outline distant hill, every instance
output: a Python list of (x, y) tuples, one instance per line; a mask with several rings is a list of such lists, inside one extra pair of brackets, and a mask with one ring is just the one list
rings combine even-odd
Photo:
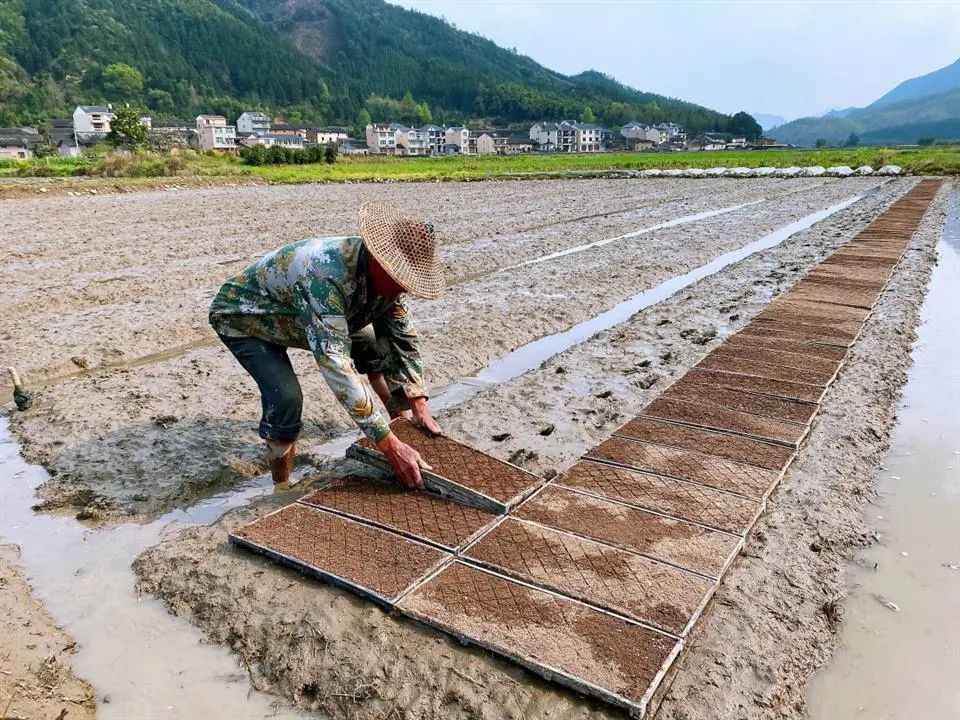
[(727, 131), (733, 117), (681, 100), (635, 90), (595, 71), (567, 77), (475, 34), (459, 31), (441, 19), (376, 0), (4, 0), (0, 5), (0, 125), (36, 124), (51, 116), (65, 116), (79, 103), (128, 102), (161, 117), (189, 118), (201, 112), (217, 112), (234, 119), (245, 108), (285, 114), (289, 120), (354, 125), (365, 108), (375, 120), (462, 122), (470, 119), (497, 124), (522, 124), (541, 119), (580, 118), (588, 108), (597, 121), (612, 127), (633, 120), (653, 123), (675, 120), (691, 131)]
[(787, 121), (782, 116), (763, 113), (750, 113), (765, 131), (773, 127), (784, 124)]
[(935, 95), (956, 88), (960, 88), (960, 58), (957, 61), (948, 66), (922, 76), (905, 81), (867, 107), (875, 109), (907, 100), (917, 99)]
[(896, 144), (915, 143), (922, 137), (933, 137), (939, 140), (958, 140), (957, 128), (960, 123), (960, 59), (951, 65), (929, 74), (903, 82), (866, 108), (850, 108), (830, 112), (820, 117), (802, 118), (774, 128), (770, 132), (778, 141), (811, 147), (820, 137), (831, 144), (843, 144), (852, 133), (859, 136), (861, 144)]

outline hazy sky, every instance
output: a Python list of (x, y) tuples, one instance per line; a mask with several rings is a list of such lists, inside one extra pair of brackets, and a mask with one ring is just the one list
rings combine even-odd
[(595, 68), (633, 87), (696, 102), (727, 113), (743, 110), (780, 115), (788, 119), (853, 105), (867, 105), (903, 80), (943, 67), (960, 58), (960, 0), (940, 1), (908, 0), (900, 2), (795, 1), (737, 2), (720, 0), (647, 2), (639, 0), (391, 0), (397, 4), (444, 17), (461, 29), (477, 32), (504, 47), (512, 47), (547, 66), (569, 75)]

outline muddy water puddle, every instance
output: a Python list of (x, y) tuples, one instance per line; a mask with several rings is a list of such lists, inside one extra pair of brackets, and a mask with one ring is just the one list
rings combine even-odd
[(812, 680), (809, 696), (810, 717), (825, 720), (913, 720), (944, 720), (960, 717), (960, 336), (956, 319), (960, 302), (960, 194), (954, 193), (944, 234), (938, 246), (939, 257), (924, 305), (911, 369), (878, 486), (881, 497), (867, 508), (867, 520), (879, 533), (880, 543), (860, 553), (848, 571), (849, 596), (845, 600), (841, 646), (830, 664)]
[[(100, 718), (211, 718), (308, 717), (277, 706), (270, 696), (251, 691), (246, 673), (227, 650), (204, 643), (201, 633), (190, 624), (170, 615), (158, 600), (136, 598), (131, 562), (138, 554), (184, 527), (214, 522), (228, 511), (275, 492), (267, 477), (262, 477), (185, 510), (174, 511), (148, 524), (130, 523), (104, 529), (87, 528), (73, 519), (33, 513), (36, 489), (47, 477), (44, 469), (24, 463), (8, 430), (8, 420), (0, 417), (0, 536), (22, 548), (22, 563), (38, 598), (44, 602), (51, 615), (80, 645), (74, 661), (75, 671), (96, 686)], [(656, 303), (754, 253), (767, 250), (873, 193), (876, 187), (807, 216), (689, 272), (661, 283), (570, 329), (525, 345), (490, 364), (475, 376), (450, 385), (436, 397), (439, 409), (461, 403), (493, 384), (508, 381), (540, 366), (545, 360), (623, 322), (637, 312)], [(352, 433), (312, 449), (317, 454), (340, 456), (355, 437)], [(276, 505), (291, 501), (293, 494), (275, 494)]]
[(72, 661), (76, 672), (95, 686), (100, 720), (142, 718), (189, 720), (197, 718), (302, 718), (310, 716), (277, 707), (273, 698), (251, 690), (246, 672), (226, 649), (205, 643), (199, 630), (170, 614), (159, 600), (135, 596), (135, 579), (130, 564), (135, 556), (181, 526), (211, 522), (228, 510), (248, 503), (254, 498), (273, 491), (267, 480), (240, 492), (213, 498), (188, 510), (174, 512), (146, 525), (128, 524), (108, 529), (90, 529), (70, 518), (33, 513), (36, 488), (48, 477), (44, 469), (24, 462), (8, 430), (8, 420), (0, 416), (0, 530), (4, 542), (19, 544), (22, 562), (37, 599), (43, 601), (49, 613), (78, 643), (78, 652)]

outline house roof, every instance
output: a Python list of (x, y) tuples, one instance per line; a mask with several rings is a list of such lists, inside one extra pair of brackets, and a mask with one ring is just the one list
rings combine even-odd
[(98, 105), (79, 105), (78, 108), (85, 113), (108, 113), (112, 112), (110, 108), (106, 106)]
[(29, 148), (40, 141), (40, 136), (38, 132), (35, 128), (0, 128), (0, 145)]
[(508, 137), (508, 144), (518, 145), (523, 144), (532, 145), (533, 142), (528, 136), (520, 134), (513, 134)]
[(317, 128), (318, 132), (333, 133), (341, 133), (345, 134), (348, 132), (348, 128), (341, 126), (325, 126), (320, 128)]

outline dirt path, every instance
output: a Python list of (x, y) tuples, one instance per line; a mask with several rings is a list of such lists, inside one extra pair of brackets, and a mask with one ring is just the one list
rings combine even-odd
[[(804, 679), (824, 660), (834, 640), (822, 607), (842, 591), (842, 560), (856, 544), (868, 541), (859, 518), (893, 419), (892, 414), (908, 361), (910, 344), (943, 215), (945, 193), (940, 195), (832, 391), (810, 438), (776, 494), (747, 551), (726, 580), (692, 645), (660, 716), (681, 719), (800, 717)], [(348, 595), (228, 547), (225, 533), (270, 508), (267, 503), (232, 513), (211, 527), (193, 528), (141, 555), (135, 564), (143, 590), (161, 595), (172, 611), (199, 625), (212, 640), (230, 645), (250, 668), (256, 686), (337, 717), (375, 718), (395, 714), (412, 717), (606, 717), (608, 712), (538, 681), (514, 667), (458, 645), (412, 623), (393, 619)], [(544, 474), (559, 471), (690, 366), (719, 338), (737, 329), (829, 252), (850, 238), (911, 185), (901, 182), (774, 248), (751, 257), (636, 315), (630, 322), (559, 355), (535, 371), (483, 393), (441, 417), (446, 429), (478, 446)], [(486, 430), (496, 425), (511, 428), (512, 437), (498, 443)]]
[(71, 720), (92, 720), (96, 715), (93, 691), (88, 683), (75, 675), (70, 666), (70, 658), (75, 652), (75, 644), (50, 620), (41, 603), (32, 599), (30, 587), (18, 566), (17, 547), (10, 545), (0, 545), (0, 663), (0, 718), (32, 720), (63, 718)]
[[(34, 237), (34, 249), (21, 239), (21, 262), (48, 263), (65, 271), (73, 261), (82, 263), (77, 275), (64, 274), (64, 283), (83, 283), (88, 292), (108, 261), (111, 272), (139, 273), (139, 279), (108, 297), (77, 297), (62, 286), (56, 302), (29, 273), (21, 288), (8, 280), (5, 289), (36, 309), (14, 321), (4, 340), (4, 361), (50, 371), (62, 368), (54, 353), (80, 352), (82, 358), (133, 357), (160, 351), (150, 362), (83, 374), (41, 389), (34, 411), (11, 418), (28, 460), (46, 465), (55, 477), (41, 491), (46, 508), (72, 507), (84, 518), (115, 517), (130, 513), (151, 516), (190, 504), (263, 470), (260, 447), (252, 426), (260, 401), (248, 377), (219, 345), (202, 346), (210, 334), (204, 318), (207, 298), (229, 269), (214, 261), (263, 224), (269, 242), (303, 228), (289, 217), (261, 219), (250, 207), (269, 207), (260, 188), (207, 193), (243, 194), (244, 204), (229, 215), (231, 229), (222, 236), (202, 223), (207, 239), (196, 240), (197, 222), (184, 208), (174, 207), (175, 195), (96, 198), (109, 204), (94, 225), (86, 225), (80, 259), (70, 260), (71, 248), (56, 240), (53, 223), (61, 216), (43, 218), (39, 209), (24, 213), (20, 235)], [(726, 207), (767, 197), (771, 199), (689, 225), (667, 228), (537, 265), (484, 275), (457, 285), (440, 301), (415, 304), (414, 313), (421, 333), (429, 381), (434, 387), (469, 374), (511, 349), (591, 317), (631, 295), (743, 245), (797, 219), (850, 197), (874, 183), (857, 180), (850, 183), (715, 183), (708, 194), (698, 180), (688, 187), (668, 182), (655, 192), (651, 183), (584, 181), (575, 186), (593, 192), (609, 189), (590, 207), (558, 212), (535, 191), (542, 183), (468, 185), (465, 216), (479, 224), (496, 196), (502, 205), (471, 240), (457, 238), (471, 223), (445, 209), (451, 228), (450, 262), (456, 268), (458, 252), (468, 267), (498, 227), (562, 222), (563, 231), (536, 251), (551, 251), (653, 225), (655, 221), (618, 213), (624, 206), (641, 203), (659, 219), (709, 207)], [(305, 440), (322, 440), (351, 426), (305, 352), (292, 353), (307, 396)], [(913, 181), (901, 179), (843, 214), (851, 224), (867, 219), (884, 199), (903, 192)], [(125, 199), (163, 241), (142, 250), (133, 243), (125, 218)], [(326, 228), (348, 220), (339, 203), (349, 190), (354, 206), (372, 191), (365, 187), (324, 186), (332, 194), (324, 205), (338, 209)], [(498, 239), (497, 268), (530, 255), (524, 234)], [(586, 209), (614, 211), (615, 224), (596, 229), (597, 217), (582, 219)], [(700, 198), (662, 207), (650, 205), (656, 192), (672, 197), (701, 194)], [(398, 202), (407, 202), (424, 188), (391, 186)], [(196, 256), (197, 267), (176, 259), (188, 250)], [(564, 192), (572, 183), (548, 184), (552, 192)]]

